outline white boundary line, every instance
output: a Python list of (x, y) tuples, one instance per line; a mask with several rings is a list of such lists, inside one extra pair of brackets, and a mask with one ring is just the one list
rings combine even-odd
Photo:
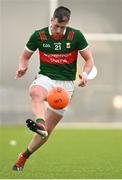
[(88, 33), (86, 34), (84, 33), (87, 40), (94, 41), (122, 41), (122, 34), (120, 33), (121, 34), (109, 33)]
[[(92, 130), (92, 129), (95, 130), (93, 129), (103, 130), (107, 129), (108, 131), (108, 129), (112, 130), (117, 129), (119, 130), (120, 129), (121, 131), (122, 127), (122, 122), (86, 122), (88, 123), (82, 122), (75, 123), (71, 122), (67, 122), (63, 123), (61, 122), (57, 125), (56, 129), (68, 129), (66, 130), (70, 129), (68, 130), (73, 129), (77, 129)], [(1, 123), (0, 126), (2, 125)]]
[(59, 123), (57, 126), (57, 128), (66, 129), (122, 129), (122, 122), (86, 122), (88, 123), (81, 122), (77, 123), (67, 122), (69, 123), (65, 122), (67, 123)]
[[(104, 180), (122, 180), (122, 179), (104, 179)], [(50, 179), (36, 179), (36, 180), (50, 180)], [(96, 179), (87, 179), (87, 180), (96, 180)], [(76, 179), (68, 179), (68, 180), (76, 180)], [(35, 179), (28, 179), (28, 180), (35, 180)], [(59, 180), (59, 179), (52, 179), (52, 180)], [(60, 180), (66, 180), (66, 179), (60, 179)], [(103, 180), (103, 179), (97, 179), (97, 180)], [(10, 179), (6, 179), (6, 180), (10, 180)], [(19, 179), (19, 180), (23, 180), (23, 179)], [(85, 179), (81, 179), (81, 180), (85, 180)], [(4, 178), (3, 180), (5, 180)], [(1, 179), (2, 180), (2, 179)], [(27, 179), (26, 179), (27, 180)]]

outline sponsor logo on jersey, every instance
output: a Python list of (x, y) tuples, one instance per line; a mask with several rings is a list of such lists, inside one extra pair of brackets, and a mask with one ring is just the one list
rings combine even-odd
[(66, 48), (70, 48), (70, 43), (68, 43), (70, 42), (66, 43)]
[(76, 50), (73, 51), (69, 53), (61, 54), (47, 54), (41, 51), (39, 51), (40, 56), (40, 60), (47, 63), (52, 64), (70, 64), (74, 62), (76, 59), (77, 61), (77, 57), (78, 51)]
[(50, 45), (50, 44), (45, 43), (44, 42), (43, 47), (48, 48), (52, 47)]

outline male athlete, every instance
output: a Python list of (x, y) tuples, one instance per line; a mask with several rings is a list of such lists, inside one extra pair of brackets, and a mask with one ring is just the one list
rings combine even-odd
[(13, 165), (13, 170), (18, 171), (22, 170), (26, 161), (28, 160), (29, 156), (42, 146), (47, 140), (53, 130), (59, 121), (61, 120), (66, 109), (56, 110), (48, 106), (47, 110), (45, 107), (44, 101), (46, 101), (49, 90), (56, 86), (60, 86), (66, 89), (71, 97), (74, 90), (74, 86), (73, 82), (76, 78), (77, 64), (77, 56), (79, 52), (82, 57), (85, 61), (84, 68), (83, 66), (83, 71), (79, 76), (79, 86), (84, 87), (87, 83), (88, 79), (87, 77), (93, 66), (93, 58), (87, 42), (81, 31), (67, 26), (69, 22), (71, 13), (69, 9), (65, 7), (59, 6), (54, 12), (53, 16), (51, 20), (51, 26), (35, 31), (31, 36), (29, 40), (26, 45), (25, 49), (20, 56), (19, 61), (19, 67), (16, 73), (16, 78), (20, 78), (27, 72), (29, 60), (34, 52), (38, 49), (40, 58), (40, 69), (39, 73), (36, 78), (31, 85), (29, 89), (29, 92), (32, 99), (32, 111), (34, 116), (34, 120), (29, 119), (26, 121), (27, 127), (35, 133), (30, 143), (25, 151), (20, 154), (18, 159), (14, 166)]

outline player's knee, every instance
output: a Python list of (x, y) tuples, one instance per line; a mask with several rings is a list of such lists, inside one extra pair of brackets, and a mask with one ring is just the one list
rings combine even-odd
[(30, 91), (30, 95), (34, 100), (34, 98), (45, 99), (46, 95), (46, 93), (44, 89), (44, 88), (37, 86), (33, 86)]

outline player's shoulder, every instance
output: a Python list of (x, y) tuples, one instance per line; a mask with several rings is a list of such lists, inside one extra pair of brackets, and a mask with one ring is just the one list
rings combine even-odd
[(67, 29), (68, 31), (72, 31), (76, 33), (82, 32), (80, 31), (82, 30), (71, 27), (68, 26)]
[(48, 31), (48, 27), (47, 27), (40, 29), (36, 29), (33, 33), (31, 37), (33, 37), (34, 40), (38, 40), (36, 39), (40, 38), (40, 36), (43, 37), (41, 36), (45, 37), (43, 36), (47, 35)]
[(69, 32), (73, 32), (76, 38), (78, 38), (80, 35), (80, 37), (84, 35), (83, 34), (81, 30), (79, 29), (74, 28), (70, 27), (67, 27), (67, 31)]

